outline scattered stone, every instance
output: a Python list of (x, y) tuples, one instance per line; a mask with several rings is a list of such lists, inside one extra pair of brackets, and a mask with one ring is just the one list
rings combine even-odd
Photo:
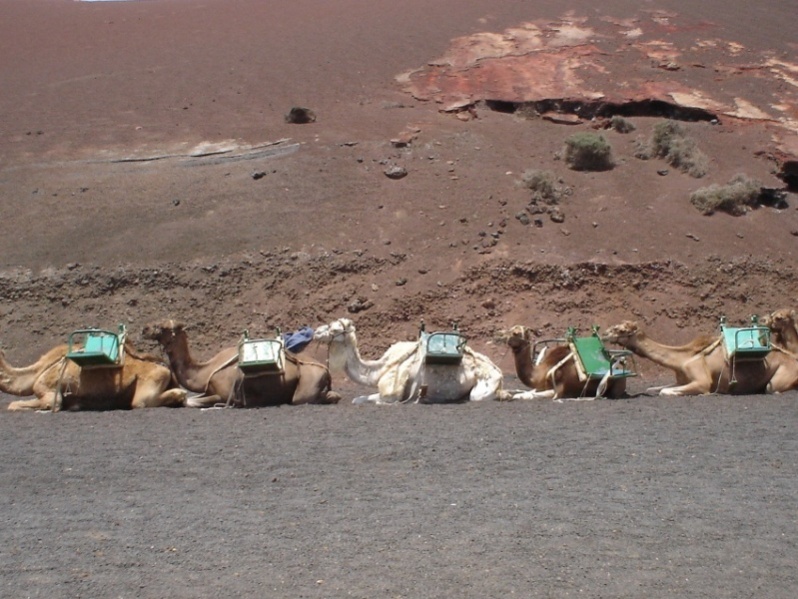
[(268, 174), (264, 171), (255, 171), (251, 175), (254, 180), (258, 180), (266, 176)]
[(390, 140), (391, 143), (394, 147), (401, 148), (407, 147), (409, 145), (418, 137), (418, 130), (405, 130), (400, 133), (397, 137)]
[(540, 115), (542, 119), (558, 124), (575, 125), (580, 124), (584, 121), (577, 115), (573, 114), (566, 114), (551, 112), (547, 112)]
[(487, 309), (492, 310), (496, 308), (496, 303), (494, 299), (493, 298), (489, 298), (484, 301), (481, 304), (483, 308)]
[(399, 166), (392, 166), (385, 169), (384, 173), (388, 178), (396, 180), (404, 178), (408, 174), (407, 170), (403, 167)]
[(798, 236), (798, 229), (794, 229), (791, 231), (791, 235), (796, 236)]
[(429, 269), (423, 267), (418, 269), (419, 274), (427, 274), (429, 271)]
[(543, 220), (539, 218), (535, 218), (533, 222), (534, 226), (538, 228), (542, 228), (544, 223), (543, 224)]
[(395, 283), (396, 286), (403, 286), (407, 283), (407, 279), (403, 277), (397, 279)]
[(659, 169), (658, 171), (657, 169), (657, 174), (661, 176), (665, 176), (668, 175), (669, 171), (668, 169)]
[(179, 206), (181, 202), (181, 200), (179, 199), (173, 199), (172, 201), (172, 205), (175, 206)]
[(530, 219), (526, 212), (521, 212), (517, 214), (516, 214), (515, 218), (522, 224), (525, 225), (529, 225), (530, 223)]
[(550, 210), (550, 218), (553, 222), (557, 223), (561, 223), (565, 221), (565, 216), (562, 212), (558, 207), (555, 207)]
[(358, 297), (347, 306), (348, 312), (353, 313), (357, 313), (366, 310), (370, 308), (374, 305), (372, 301), (366, 298), (362, 298)]
[(699, 240), (700, 242), (700, 238), (694, 234), (690, 233), (689, 233), (685, 235), (687, 236), (686, 237), (698, 242)]
[(292, 107), (289, 112), (285, 117), (285, 121), (288, 123), (297, 124), (304, 124), (316, 122), (316, 114), (310, 109), (302, 107)]

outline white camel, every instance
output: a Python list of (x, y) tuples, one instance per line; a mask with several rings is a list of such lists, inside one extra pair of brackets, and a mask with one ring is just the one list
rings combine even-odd
[(353, 403), (373, 402), (379, 404), (392, 404), (400, 402), (441, 403), (469, 400), (476, 401), (491, 399), (508, 400), (509, 394), (502, 390), (503, 375), (501, 370), (486, 357), (466, 346), (462, 360), (459, 364), (431, 364), (426, 361), (426, 344), (422, 341), (394, 343), (378, 360), (362, 360), (358, 349), (355, 325), (350, 319), (342, 318), (320, 327), (315, 332), (314, 339), (328, 344), (328, 354), (329, 366), (332, 371), (344, 371), (352, 381), (368, 386), (376, 386), (379, 392), (354, 398)]

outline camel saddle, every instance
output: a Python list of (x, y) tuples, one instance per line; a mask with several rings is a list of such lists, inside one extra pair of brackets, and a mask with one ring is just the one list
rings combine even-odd
[(576, 358), (575, 362), (581, 380), (611, 378), (620, 378), (636, 376), (637, 374), (634, 368), (629, 368), (629, 360), (633, 360), (633, 353), (628, 350), (608, 350), (599, 336), (598, 327), (594, 326), (591, 336), (581, 337), (576, 337), (576, 329), (572, 327), (567, 330), (566, 340), (572, 352)]
[(283, 342), (280, 338), (274, 339), (250, 339), (246, 330), (238, 347), (238, 367), (245, 377), (272, 374), (279, 374), (284, 372), (285, 352)]
[(731, 327), (727, 326), (725, 317), (721, 317), (720, 327), (726, 352), (728, 359), (736, 361), (749, 360), (762, 360), (771, 352), (770, 328), (758, 324), (758, 318), (755, 314), (751, 319), (751, 326), (743, 327)]
[(461, 335), (457, 329), (457, 324), (453, 325), (453, 330), (448, 332), (440, 332), (426, 333), (424, 323), (422, 322), (420, 334), (421, 341), (425, 346), (425, 363), (430, 364), (459, 365), (462, 361), (467, 340)]
[(124, 325), (120, 324), (117, 332), (94, 328), (82, 329), (74, 331), (68, 336), (68, 346), (66, 358), (72, 361), (82, 368), (113, 367), (118, 367), (122, 366), (124, 354), (123, 348), (125, 343), (126, 329)]

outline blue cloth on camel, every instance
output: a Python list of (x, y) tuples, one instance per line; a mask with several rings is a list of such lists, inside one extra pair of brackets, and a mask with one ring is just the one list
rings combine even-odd
[(294, 332), (284, 333), (282, 335), (285, 347), (285, 349), (293, 353), (300, 353), (313, 339), (314, 331), (311, 327), (305, 326)]

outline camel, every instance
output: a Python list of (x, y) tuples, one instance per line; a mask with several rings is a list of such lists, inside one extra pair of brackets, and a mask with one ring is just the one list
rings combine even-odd
[(331, 391), (331, 379), (329, 371), (325, 366), (313, 361), (301, 360), (291, 352), (285, 351), (283, 372), (266, 374), (254, 377), (245, 377), (238, 367), (238, 348), (234, 346), (223, 349), (207, 361), (197, 362), (191, 354), (184, 324), (170, 319), (146, 325), (143, 330), (143, 336), (159, 343), (166, 353), (177, 380), (185, 389), (202, 395), (187, 398), (187, 407), (210, 408), (221, 403), (243, 407), (256, 407), (286, 404), (334, 404), (340, 400), (340, 394)]
[(636, 322), (627, 321), (606, 330), (602, 336), (603, 341), (621, 345), (637, 354), (673, 371), (676, 376), (676, 384), (667, 386), (660, 390), (660, 395), (673, 396), (696, 395), (715, 393), (741, 395), (745, 394), (776, 393), (798, 388), (798, 360), (775, 348), (764, 359), (748, 361), (735, 360), (734, 368), (727, 357), (722, 336), (701, 335), (683, 346), (668, 346), (653, 341), (644, 333)]
[(517, 376), (530, 390), (514, 394), (513, 399), (591, 399), (602, 396), (617, 398), (624, 395), (626, 388), (626, 379), (622, 377), (611, 379), (602, 384), (602, 380), (591, 378), (582, 380), (571, 349), (568, 345), (557, 345), (545, 348), (539, 354), (533, 363), (532, 348), (532, 331), (528, 328), (517, 324), (508, 331), (507, 343), (513, 353)]
[(341, 318), (317, 329), (313, 339), (328, 344), (328, 361), (332, 371), (343, 370), (352, 381), (368, 386), (376, 386), (379, 392), (354, 398), (353, 403), (393, 404), (403, 402), (439, 403), (493, 399), (507, 400), (510, 396), (502, 389), (503, 375), (500, 369), (485, 356), (465, 346), (460, 364), (430, 364), (425, 361), (426, 347), (423, 341), (393, 343), (379, 359), (364, 361), (359, 353), (354, 323), (349, 318)]
[(798, 327), (796, 323), (798, 316), (794, 310), (788, 309), (780, 309), (760, 319), (760, 324), (769, 328), (771, 332), (771, 340), (772, 344), (781, 348), (792, 354), (798, 354)]
[(8, 407), (10, 411), (63, 409), (72, 411), (89, 410), (130, 409), (152, 407), (181, 407), (185, 404), (186, 392), (174, 387), (169, 369), (154, 357), (137, 353), (130, 343), (125, 343), (123, 363), (117, 367), (83, 368), (67, 358), (67, 345), (60, 345), (50, 350), (30, 366), (18, 368), (10, 366), (3, 355), (0, 359), (0, 389), (7, 393), (20, 396), (35, 395), (35, 399), (13, 401)]

